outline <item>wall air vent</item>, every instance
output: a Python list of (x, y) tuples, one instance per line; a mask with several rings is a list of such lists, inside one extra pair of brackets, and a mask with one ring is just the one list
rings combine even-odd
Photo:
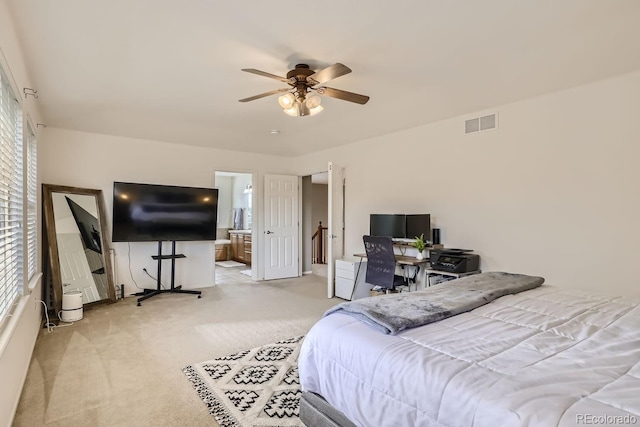
[(487, 115), (480, 117), (469, 119), (465, 121), (465, 134), (497, 128), (497, 113)]

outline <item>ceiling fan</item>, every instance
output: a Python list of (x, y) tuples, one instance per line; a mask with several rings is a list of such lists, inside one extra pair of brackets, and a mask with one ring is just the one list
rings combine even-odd
[(328, 81), (344, 75), (350, 73), (351, 69), (341, 63), (337, 63), (315, 72), (306, 64), (298, 64), (283, 77), (255, 69), (241, 69), (243, 71), (278, 80), (289, 85), (291, 87), (274, 90), (239, 100), (239, 102), (248, 102), (275, 94), (287, 92), (279, 97), (278, 102), (286, 114), (293, 116), (304, 116), (316, 114), (322, 110), (321, 99), (318, 95), (322, 95), (364, 105), (370, 98), (367, 96), (324, 86), (315, 87)]

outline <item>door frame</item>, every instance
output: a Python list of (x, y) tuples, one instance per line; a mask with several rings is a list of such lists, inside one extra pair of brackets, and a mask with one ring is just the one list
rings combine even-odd
[[(251, 235), (252, 243), (251, 266), (251, 278), (254, 282), (260, 280), (259, 270), (261, 265), (261, 258), (258, 251), (261, 246), (260, 231), (262, 215), (255, 215), (258, 209), (262, 209), (262, 203), (258, 203), (259, 197), (262, 193), (259, 188), (258, 181), (258, 173), (254, 170), (239, 169), (220, 167), (215, 167), (213, 171), (213, 187), (216, 188), (216, 173), (224, 173), (250, 175), (251, 177), (252, 192), (251, 197), (252, 222)], [(215, 246), (214, 249), (213, 272), (214, 278), (214, 285), (216, 285), (215, 278), (216, 265), (215, 264)]]
[[(329, 169), (329, 163), (336, 163), (328, 160), (326, 164), (326, 169), (322, 170), (315, 170), (309, 173), (301, 173), (299, 177), (301, 183), (303, 177), (310, 176), (317, 174), (332, 173)], [(345, 226), (344, 222), (345, 218), (346, 198), (346, 187), (343, 191), (342, 214), (343, 227)], [(300, 193), (299, 207), (300, 205), (299, 217), (302, 221), (303, 216), (302, 211), (303, 200), (302, 193), (302, 185), (300, 185)], [(343, 171), (342, 177), (344, 186), (346, 171), (346, 167), (338, 164), (337, 166), (341, 167)], [(332, 213), (330, 210), (332, 204), (328, 202), (327, 213), (327, 217), (330, 218)], [(327, 295), (330, 299), (332, 293), (331, 288), (327, 282)], [(302, 242), (302, 231), (303, 227), (301, 222), (299, 229), (300, 241)], [(302, 243), (299, 248), (300, 259), (302, 260), (303, 253)], [(343, 230), (343, 250), (346, 238), (344, 237), (346, 226)], [(328, 187), (327, 190), (327, 196), (329, 200), (332, 196)], [(301, 271), (300, 275), (302, 275), (302, 261), (299, 264)], [(329, 275), (329, 267), (327, 264), (327, 275)], [(331, 239), (327, 239), (328, 245)], [(335, 267), (331, 270), (335, 273)]]
[(328, 240), (327, 245), (328, 249), (327, 290), (328, 299), (335, 296), (335, 260), (344, 258), (344, 240), (345, 228), (344, 224), (345, 212), (345, 201), (344, 197), (345, 187), (344, 167), (329, 160), (328, 165), (328, 212)]
[[(252, 169), (231, 168), (223, 167), (214, 167), (213, 180), (213, 185), (215, 188), (215, 172), (225, 172), (243, 174), (250, 174), (253, 189), (252, 198), (252, 244), (253, 248), (251, 269), (252, 273), (251, 280), (258, 281), (264, 280), (264, 269), (262, 253), (264, 252), (264, 240), (262, 235), (264, 231), (263, 216), (263, 184), (264, 186), (263, 176), (266, 172), (260, 173)], [(314, 168), (313, 172), (293, 174), (298, 176), (298, 186), (299, 192), (298, 205), (299, 215), (298, 238), (300, 243), (302, 242), (302, 195), (302, 177), (322, 173), (328, 173), (328, 161), (323, 169), (318, 170)], [(298, 247), (299, 260), (298, 265), (298, 275), (300, 278), (303, 274), (302, 252), (303, 250), (301, 243)], [(343, 210), (346, 208), (346, 191), (345, 189)], [(214, 284), (215, 282), (215, 260), (214, 262)], [(274, 172), (270, 172), (266, 174), (277, 174)], [(343, 171), (346, 175), (346, 166)], [(326, 213), (331, 216), (331, 211)], [(332, 197), (329, 193), (326, 197)]]

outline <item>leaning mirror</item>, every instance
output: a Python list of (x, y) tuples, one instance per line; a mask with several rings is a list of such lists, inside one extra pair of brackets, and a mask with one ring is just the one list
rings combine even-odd
[(56, 313), (59, 313), (62, 307), (62, 295), (68, 292), (81, 292), (83, 305), (106, 301), (115, 301), (116, 297), (109, 248), (107, 224), (102, 191), (57, 185), (43, 184), (43, 200), (46, 235), (47, 240), (45, 248), (48, 252), (46, 259), (48, 263), (46, 270), (49, 274), (51, 286), (51, 301)]

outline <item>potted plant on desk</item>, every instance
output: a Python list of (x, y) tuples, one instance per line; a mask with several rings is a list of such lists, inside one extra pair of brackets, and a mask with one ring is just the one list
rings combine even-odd
[(428, 245), (428, 242), (424, 240), (424, 234), (421, 234), (418, 238), (418, 236), (415, 237), (415, 241), (411, 244), (417, 249), (417, 253), (416, 258), (420, 260), (424, 259), (424, 251)]

